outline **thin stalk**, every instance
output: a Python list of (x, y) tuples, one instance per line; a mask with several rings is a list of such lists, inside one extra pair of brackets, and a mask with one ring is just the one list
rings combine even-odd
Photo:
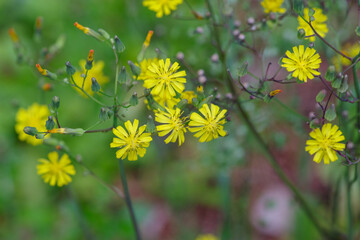
[(128, 187), (125, 171), (122, 158), (121, 160), (120, 158), (119, 161), (120, 172), (123, 188), (124, 193), (125, 197), (126, 204), (130, 214), (136, 237), (137, 240), (141, 240), (140, 232), (138, 226), (133, 208), (129, 192)]
[(78, 88), (81, 92), (82, 92), (88, 97), (95, 102), (102, 106), (105, 106), (106, 108), (107, 105), (101, 102), (92, 96), (88, 94), (85, 90), (78, 85), (76, 83), (73, 78), (73, 76), (70, 76), (71, 79), (74, 85), (74, 87)]
[[(355, 64), (352, 68), (353, 72), (353, 77), (355, 88), (356, 95), (357, 99), (360, 99), (360, 86), (359, 81), (357, 75), (356, 65)], [(360, 102), (357, 102), (357, 110), (356, 112), (358, 113), (357, 120), (357, 127), (359, 130), (360, 126)], [(359, 140), (360, 142), (360, 137)]]
[(348, 236), (347, 240), (353, 240), (353, 218), (352, 214), (351, 197), (351, 186), (352, 184), (350, 178), (350, 167), (347, 167), (346, 170), (345, 174), (346, 182), (346, 188), (347, 206), (347, 217), (348, 223), (347, 236)]

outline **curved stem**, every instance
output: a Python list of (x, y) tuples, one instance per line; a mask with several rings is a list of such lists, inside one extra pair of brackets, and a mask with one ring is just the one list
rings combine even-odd
[(133, 208), (130, 196), (128, 189), (128, 186), (125, 171), (122, 159), (119, 159), (120, 173), (123, 187), (125, 198), (126, 203), (130, 214), (136, 237), (137, 240), (141, 240), (140, 232), (138, 226)]

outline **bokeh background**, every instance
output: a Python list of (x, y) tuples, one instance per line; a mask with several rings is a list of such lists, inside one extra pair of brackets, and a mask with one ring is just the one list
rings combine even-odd
[[(67, 60), (77, 67), (80, 60), (86, 58), (90, 48), (95, 50), (95, 61), (102, 59), (105, 63), (104, 74), (110, 78), (110, 83), (103, 88), (110, 92), (113, 85), (115, 63), (112, 51), (107, 45), (87, 36), (74, 27), (75, 21), (94, 29), (102, 28), (112, 35), (118, 35), (127, 48), (120, 60), (128, 69), (127, 60), (135, 61), (148, 31), (155, 30), (146, 57), (157, 56), (155, 49), (159, 49), (162, 57), (170, 57), (173, 61), (179, 52), (183, 53), (193, 72), (204, 69), (209, 82), (205, 90), (209, 92), (216, 86), (223, 99), (227, 92), (216, 81), (221, 81), (220, 64), (211, 61), (211, 56), (217, 51), (212, 44), (206, 20), (195, 20), (184, 3), (171, 17), (155, 18), (155, 14), (142, 6), (141, 1), (46, 0), (0, 0), (0, 239), (135, 239), (125, 202), (94, 178), (81, 166), (74, 163), (77, 173), (70, 185), (62, 188), (50, 187), (36, 173), (37, 159), (46, 157), (51, 148), (44, 146), (32, 146), (19, 141), (14, 129), (16, 112), (21, 107), (27, 107), (33, 103), (49, 104), (54, 94), (61, 99), (59, 118), (63, 126), (74, 128), (87, 128), (97, 122), (100, 107), (79, 94), (61, 81), (55, 82), (40, 78), (35, 69), (36, 58), (42, 48), (51, 46), (60, 36), (65, 36), (64, 46), (46, 67), (50, 70), (64, 68)], [(240, 119), (230, 110), (229, 121), (225, 127), (230, 135), (202, 145), (189, 135), (181, 148), (174, 144), (165, 145), (162, 139), (155, 136), (145, 157), (135, 162), (124, 162), (126, 168), (131, 195), (144, 239), (195, 239), (200, 233), (211, 233), (223, 239), (320, 239), (315, 229), (293, 200), (291, 193), (278, 180)], [(306, 122), (310, 111), (316, 111), (314, 96), (324, 87), (316, 80), (306, 85), (274, 86), (283, 90), (278, 99), (268, 104), (257, 101), (248, 101), (246, 107), (257, 127), (270, 144), (272, 150), (291, 179), (296, 182), (316, 210), (326, 218), (332, 199), (332, 190), (343, 170), (338, 163), (326, 167), (313, 164), (310, 156), (303, 151), (309, 130)], [(85, 134), (81, 137), (59, 136), (74, 155), (78, 155), (103, 181), (121, 188), (121, 184), (115, 150), (108, 148), (113, 136), (109, 133)], [(297, 20), (289, 16), (284, 22), (247, 37), (255, 40), (255, 45), (263, 54), (264, 63), (272, 62), (274, 67), (287, 49), (304, 42), (296, 39)], [(356, 14), (355, 4), (350, 8), (350, 1), (312, 1), (324, 3), (328, 19), (329, 30), (328, 38), (337, 45), (353, 40)], [(261, 18), (263, 11), (259, 1), (240, 1), (230, 0), (225, 2), (232, 6), (234, 18), (245, 24), (248, 17)], [(247, 49), (233, 43), (230, 50), (231, 54), (230, 66), (234, 72), (243, 62), (249, 61), (249, 70), (261, 77), (261, 68)], [(26, 55), (33, 59), (33, 66), (17, 65), (13, 45), (7, 32), (11, 26), (15, 29), (26, 49)], [(142, 123), (146, 123), (149, 112), (141, 101), (138, 106), (122, 112), (129, 119), (139, 118)], [(33, 40), (35, 19), (40, 16), (44, 18), (42, 42), (37, 44)], [(326, 71), (327, 62), (334, 54), (320, 43), (316, 42), (318, 50), (323, 58), (322, 71)], [(197, 77), (186, 66), (182, 66), (189, 76), (187, 89), (194, 90)], [(204, 0), (189, 1), (194, 9), (201, 14), (206, 13)], [(143, 92), (143, 87), (139, 84), (129, 92), (121, 91), (121, 95), (125, 101), (134, 91)], [(46, 92), (41, 90), (42, 83), (51, 83), (54, 90)], [(282, 102), (299, 113), (295, 115), (282, 106)], [(112, 122), (106, 122), (96, 128), (108, 128)], [(345, 218), (340, 213), (336, 221), (343, 222)], [(278, 69), (272, 67), (270, 75)], [(251, 84), (251, 78), (243, 78)], [(286, 76), (286, 72), (281, 72), (280, 76)]]

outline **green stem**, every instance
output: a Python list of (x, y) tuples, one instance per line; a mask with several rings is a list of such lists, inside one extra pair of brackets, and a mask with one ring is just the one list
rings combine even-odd
[(352, 182), (350, 179), (350, 167), (347, 167), (346, 170), (345, 174), (346, 180), (346, 186), (347, 206), (347, 213), (348, 225), (348, 229), (347, 233), (348, 237), (347, 240), (353, 240), (353, 219), (352, 215), (351, 196), (351, 190)]
[(126, 204), (130, 214), (136, 237), (137, 240), (141, 240), (140, 232), (138, 228), (138, 226), (133, 208), (129, 192), (128, 187), (125, 171), (122, 159), (119, 159), (120, 172), (123, 188), (124, 193), (125, 197)]
[[(360, 86), (359, 81), (357, 75), (356, 65), (355, 64), (352, 68), (353, 72), (353, 77), (355, 88), (356, 95), (357, 99), (360, 99)], [(357, 120), (357, 127), (359, 130), (360, 126), (360, 102), (357, 102), (357, 110), (356, 112), (358, 113)], [(358, 59), (354, 59), (354, 63), (356, 60)], [(360, 141), (360, 138), (358, 138), (359, 140), (357, 141)]]
[(95, 102), (102, 106), (105, 106), (106, 108), (107, 105), (101, 102), (92, 96), (88, 94), (85, 90), (78, 85), (76, 83), (73, 78), (73, 76), (70, 76), (73, 83), (74, 87), (78, 88), (80, 91), (84, 93), (84, 94)]

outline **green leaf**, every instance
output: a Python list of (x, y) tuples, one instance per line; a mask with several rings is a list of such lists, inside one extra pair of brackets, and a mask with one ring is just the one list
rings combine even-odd
[(337, 114), (336, 116), (335, 106), (333, 103), (330, 108), (327, 109), (325, 115), (325, 119), (329, 121), (329, 122), (333, 121), (336, 118)]

